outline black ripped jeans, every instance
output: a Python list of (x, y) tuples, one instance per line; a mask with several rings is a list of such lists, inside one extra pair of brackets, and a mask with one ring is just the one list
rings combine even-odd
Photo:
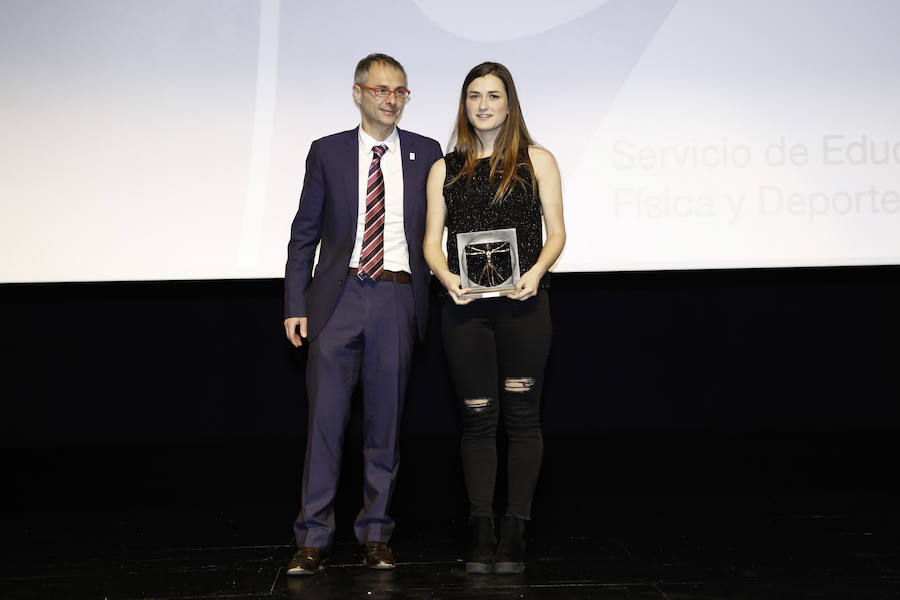
[(457, 396), (460, 401), (462, 426), (461, 455), (472, 516), (493, 516), (493, 500), (497, 469), (497, 453), (496, 436), (499, 418), (502, 413), (508, 440), (508, 501), (505, 514), (530, 519), (532, 498), (542, 462), (543, 446), (540, 422), (540, 398), (552, 334), (547, 291), (541, 288), (537, 296), (524, 301), (517, 301), (506, 298), (480, 299), (462, 307), (445, 300), (442, 315), (443, 342)]

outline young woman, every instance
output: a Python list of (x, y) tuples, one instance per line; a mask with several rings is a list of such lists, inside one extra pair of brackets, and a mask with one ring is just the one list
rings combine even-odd
[[(471, 542), (466, 559), (467, 573), (518, 573), (524, 570), (524, 523), (530, 519), (532, 499), (544, 450), (539, 415), (541, 389), (551, 340), (547, 272), (560, 255), (565, 242), (560, 175), (553, 155), (533, 144), (525, 125), (512, 76), (503, 65), (487, 61), (473, 68), (463, 82), (453, 139), (455, 149), (433, 165), (427, 181), (427, 212), (424, 250), (426, 261), (443, 286), (442, 327), (444, 346), (462, 415), (461, 453), (470, 507)], [(520, 276), (513, 293), (506, 297), (473, 300), (461, 286), (456, 234), (509, 228), (516, 230)], [(501, 414), (508, 438), (508, 500), (495, 537), (493, 499), (497, 468), (496, 434)], [(446, 257), (442, 249), (443, 227), (448, 229)], [(542, 242), (542, 216), (548, 237)]]

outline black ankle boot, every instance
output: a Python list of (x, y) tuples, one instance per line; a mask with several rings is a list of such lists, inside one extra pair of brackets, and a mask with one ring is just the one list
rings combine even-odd
[(504, 516), (500, 518), (499, 529), (499, 542), (494, 557), (494, 574), (514, 574), (521, 573), (525, 570), (524, 559), (525, 542), (524, 537), (525, 520), (517, 517), (509, 516)]
[(492, 572), (493, 555), (496, 542), (494, 531), (493, 516), (475, 516), (470, 518), (469, 524), (470, 532), (470, 544), (467, 554), (465, 564), (466, 573), (477, 574), (488, 574)]

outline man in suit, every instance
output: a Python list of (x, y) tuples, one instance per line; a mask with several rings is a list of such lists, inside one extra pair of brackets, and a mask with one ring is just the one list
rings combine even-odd
[[(422, 251), (426, 207), (425, 182), (431, 165), (443, 155), (437, 141), (396, 128), (409, 94), (405, 70), (395, 59), (383, 54), (372, 54), (358, 62), (352, 96), (361, 114), (361, 127), (315, 140), (309, 150), (299, 208), (292, 225), (285, 276), (285, 331), (295, 348), (308, 342), (307, 385), (309, 404), (309, 423), (301, 496), (301, 511), (294, 525), (298, 549), (287, 567), (290, 575), (312, 575), (326, 564), (335, 526), (333, 507), (352, 392), (359, 381), (363, 391), (364, 504), (355, 522), (355, 533), (364, 550), (367, 567), (388, 570), (397, 564), (387, 543), (395, 524), (387, 512), (398, 468), (398, 431), (415, 337), (424, 338), (427, 316), (429, 273)], [(318, 262), (313, 273), (314, 254), (320, 242)]]

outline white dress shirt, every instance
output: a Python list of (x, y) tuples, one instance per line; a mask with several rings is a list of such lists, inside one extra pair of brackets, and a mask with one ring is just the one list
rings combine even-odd
[(385, 189), (384, 258), (384, 269), (391, 271), (403, 271), (410, 272), (409, 257), (403, 219), (403, 185), (402, 158), (399, 135), (396, 126), (388, 137), (382, 141), (376, 140), (366, 133), (360, 125), (359, 130), (359, 203), (356, 239), (349, 267), (358, 267), (365, 226), (366, 204), (366, 195), (369, 169), (374, 155), (372, 148), (378, 145), (387, 145), (387, 150), (381, 158), (381, 166)]

